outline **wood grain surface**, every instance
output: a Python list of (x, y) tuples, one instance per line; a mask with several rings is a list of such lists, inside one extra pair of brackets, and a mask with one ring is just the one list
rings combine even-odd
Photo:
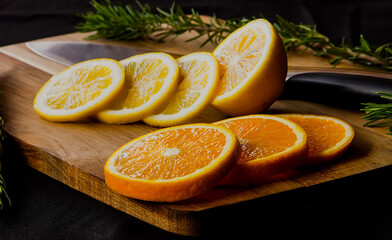
[[(0, 90), (5, 93), (0, 102), (0, 111), (6, 123), (4, 130), (15, 139), (24, 155), (27, 165), (71, 187), (148, 223), (171, 232), (186, 235), (199, 235), (212, 209), (227, 207), (273, 194), (317, 184), (387, 166), (392, 164), (392, 136), (385, 134), (386, 128), (367, 128), (361, 126), (366, 122), (361, 118), (363, 113), (354, 110), (342, 109), (304, 101), (281, 100), (274, 103), (266, 113), (290, 113), (322, 114), (340, 118), (353, 126), (356, 134), (351, 147), (340, 161), (304, 170), (291, 178), (246, 188), (215, 188), (195, 198), (175, 203), (152, 203), (124, 197), (113, 192), (105, 185), (103, 168), (107, 158), (118, 148), (132, 139), (156, 129), (139, 122), (125, 125), (115, 125), (105, 124), (92, 120), (76, 123), (55, 123), (46, 121), (40, 118), (33, 108), (33, 100), (38, 90), (54, 73), (63, 70), (66, 66), (49, 61), (29, 51), (23, 43), (0, 48)], [(334, 70), (326, 61), (305, 52), (301, 55), (289, 53), (289, 68), (291, 73), (312, 71), (352, 72), (392, 78), (391, 74), (365, 71), (357, 68), (349, 63), (344, 63)], [(212, 51), (213, 47), (209, 45), (200, 50), (198, 43), (184, 44), (182, 38), (162, 43), (147, 41), (114, 43), (109, 41), (100, 41), (112, 44), (129, 44), (136, 48), (154, 51), (163, 51), (177, 55), (181, 55), (195, 51)], [(227, 117), (211, 108), (207, 108), (194, 122), (213, 122)], [(61, 40), (82, 41), (86, 34), (74, 33), (45, 39), (43, 40)]]

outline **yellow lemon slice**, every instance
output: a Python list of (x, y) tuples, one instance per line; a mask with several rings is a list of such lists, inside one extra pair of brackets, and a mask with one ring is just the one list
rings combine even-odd
[(121, 95), (111, 107), (98, 113), (97, 117), (101, 122), (123, 124), (138, 121), (152, 114), (165, 104), (174, 93), (178, 84), (178, 79), (179, 73), (178, 66), (174, 58), (168, 54), (164, 53), (149, 53), (134, 56), (124, 60), (120, 61), (125, 70), (125, 85), (124, 90)]
[(258, 19), (250, 22), (232, 33), (222, 42), (217, 47), (213, 53), (216, 57), (219, 63), (220, 68), (221, 80), (216, 96), (212, 103), (216, 109), (228, 115), (234, 116), (259, 113), (268, 108), (280, 95), (283, 89), (287, 72), (287, 57), (281, 40), (278, 34), (273, 27), (268, 21), (262, 19)]
[(44, 84), (37, 94), (34, 100), (34, 108), (39, 115), (47, 120), (60, 122), (75, 121), (85, 118), (106, 107), (120, 91), (124, 83), (124, 71), (122, 67), (117, 61), (109, 59), (93, 59), (76, 64), (53, 76)]
[(219, 79), (218, 69), (218, 63), (215, 57), (210, 53), (200, 52), (185, 55), (177, 60), (180, 72), (180, 84), (175, 93), (171, 98), (163, 111), (157, 114), (144, 118), (143, 121), (150, 125), (164, 127), (182, 124), (187, 122), (199, 115), (211, 102), (215, 93)]

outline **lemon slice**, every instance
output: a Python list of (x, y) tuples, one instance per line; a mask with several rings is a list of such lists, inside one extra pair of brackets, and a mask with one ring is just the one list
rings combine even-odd
[(124, 90), (121, 95), (111, 107), (98, 113), (97, 117), (101, 122), (123, 124), (138, 121), (154, 113), (158, 109), (166, 104), (168, 99), (173, 95), (178, 85), (179, 73), (178, 66), (175, 59), (168, 54), (156, 52), (138, 55), (131, 57), (120, 62), (125, 70), (125, 85)]
[(215, 93), (219, 79), (218, 69), (218, 63), (215, 57), (211, 53), (203, 52), (198, 52), (189, 54), (177, 59), (180, 71), (180, 83), (175, 94), (172, 96), (164, 110), (158, 114), (147, 117), (142, 120), (149, 125), (164, 127), (184, 124), (200, 114), (211, 102)]
[(263, 19), (258, 19), (250, 22), (233, 32), (223, 41), (216, 48), (213, 53), (216, 57), (219, 63), (220, 68), (221, 80), (216, 96), (213, 101), (212, 104), (216, 109), (228, 115), (233, 116), (260, 113), (269, 107), (280, 95), (283, 89), (287, 72), (287, 58), (282, 41), (278, 34), (270, 23)]
[(120, 91), (124, 83), (124, 71), (122, 67), (117, 61), (109, 59), (93, 59), (76, 64), (53, 76), (44, 84), (37, 94), (34, 100), (34, 108), (39, 115), (47, 120), (60, 122), (75, 121), (85, 118), (106, 107)]

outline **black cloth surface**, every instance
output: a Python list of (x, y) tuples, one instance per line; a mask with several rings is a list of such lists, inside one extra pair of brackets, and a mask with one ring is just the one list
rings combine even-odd
[[(166, 232), (110, 207), (24, 165), (23, 158), (16, 147), (12, 145), (8, 149), (3, 166), (3, 172), (12, 201), (12, 207), (0, 213), (0, 239), (169, 239), (220, 239), (226, 237), (238, 237), (248, 239), (392, 239), (392, 197), (390, 193), (392, 178), (392, 168), (388, 167), (307, 188), (295, 190), (236, 205), (230, 208), (223, 207), (216, 210), (223, 218), (210, 223), (212, 229), (201, 237), (185, 237)], [(222, 0), (210, 1), (177, 1), (186, 12), (192, 7), (203, 14), (216, 13), (218, 17), (224, 18), (256, 16), (260, 13), (274, 22), (276, 13), (295, 23), (317, 24), (318, 30), (338, 43), (344, 35), (347, 41), (357, 45), (360, 32), (373, 44), (392, 42), (392, 1), (373, 0), (343, 1), (284, 1), (280, 0), (270, 1), (226, 1)], [(74, 27), (80, 20), (75, 14), (92, 10), (88, 1), (74, 0), (60, 1), (38, 0), (0, 0), (0, 46), (76, 31)], [(140, 2), (164, 8), (170, 7), (171, 1), (152, 0)]]

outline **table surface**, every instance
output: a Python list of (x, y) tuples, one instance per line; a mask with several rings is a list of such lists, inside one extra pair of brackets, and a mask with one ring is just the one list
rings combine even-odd
[[(390, 136), (385, 135), (385, 129), (370, 129), (361, 127), (364, 121), (360, 119), (360, 113), (355, 111), (338, 109), (307, 102), (284, 102), (280, 101), (273, 105), (272, 112), (302, 111), (316, 113), (326, 113), (340, 117), (354, 125), (357, 133), (353, 149), (346, 160), (312, 172), (293, 181), (280, 182), (250, 190), (235, 191), (229, 203), (241, 203), (246, 200), (247, 204), (236, 204), (230, 211), (236, 211), (248, 208), (247, 213), (251, 213), (249, 209), (255, 209), (260, 197), (278, 193), (301, 187), (307, 187), (312, 185), (387, 166), (391, 164), (390, 154), (392, 145)], [(2, 59), (7, 61), (6, 67), (12, 68), (16, 65), (26, 67), (32, 75), (35, 71), (45, 72), (48, 76), (65, 68), (63, 65), (39, 59), (33, 54), (25, 50), (23, 43), (4, 47), (0, 51), (5, 55)], [(309, 54), (305, 57), (296, 53), (289, 53), (289, 66), (292, 73), (307, 71), (317, 71), (321, 69), (338, 72), (356, 72), (387, 77), (391, 77), (391, 74), (366, 72), (348, 63), (343, 64), (333, 71), (326, 61)], [(50, 176), (55, 178), (80, 191), (85, 192), (85, 189), (71, 182), (62, 175), (53, 174), (53, 169), (45, 168), (45, 161), (35, 161), (38, 155), (36, 150), (31, 154), (30, 142), (26, 142), (26, 136), (20, 133), (32, 134), (27, 128), (23, 129), (23, 125), (10, 125), (6, 130), (14, 137), (24, 150), (29, 149), (27, 164), (32, 167)], [(212, 209), (209, 201), (194, 201), (189, 204), (166, 205), (169, 209), (198, 211), (208, 209), (208, 213), (200, 212), (208, 216), (218, 214), (221, 218), (227, 215), (228, 210), (223, 207)], [(185, 46), (178, 51), (178, 42), (169, 42), (162, 46), (151, 42), (138, 42), (137, 47), (144, 49), (154, 50), (163, 49), (171, 53), (181, 55), (194, 51), (198, 49), (196, 43)], [(91, 196), (113, 206), (113, 199), (122, 199), (116, 202), (115, 207), (125, 212), (124, 206), (130, 206), (128, 202), (132, 202), (131, 208), (135, 209), (135, 202), (109, 193), (110, 199), (105, 201), (98, 196), (89, 194)], [(140, 215), (142, 210), (146, 213), (151, 213), (151, 209), (158, 209), (157, 205), (145, 204), (136, 202), (139, 211), (136, 217), (151, 223), (151, 218)], [(45, 40), (74, 40), (81, 41), (83, 34), (69, 34), (52, 38)], [(100, 172), (88, 172), (94, 177), (93, 181), (102, 181), (102, 176)], [(4, 113), (6, 119), (15, 117), (15, 112), (9, 109)], [(153, 224), (168, 230), (173, 230), (170, 226)], [(214, 203), (214, 207), (226, 205), (227, 203)], [(370, 143), (371, 147), (366, 150), (361, 147)], [(211, 51), (211, 45), (201, 50)], [(242, 196), (251, 193), (252, 197), (245, 198)], [(357, 164), (358, 157), (362, 159), (361, 164)], [(158, 215), (153, 221), (161, 217), (162, 211)], [(368, 139), (375, 140), (378, 144), (374, 144)], [(134, 216), (136, 212), (127, 212)], [(257, 201), (248, 201), (256, 198)], [(184, 39), (176, 39), (181, 42)], [(18, 79), (16, 75), (12, 78)]]

